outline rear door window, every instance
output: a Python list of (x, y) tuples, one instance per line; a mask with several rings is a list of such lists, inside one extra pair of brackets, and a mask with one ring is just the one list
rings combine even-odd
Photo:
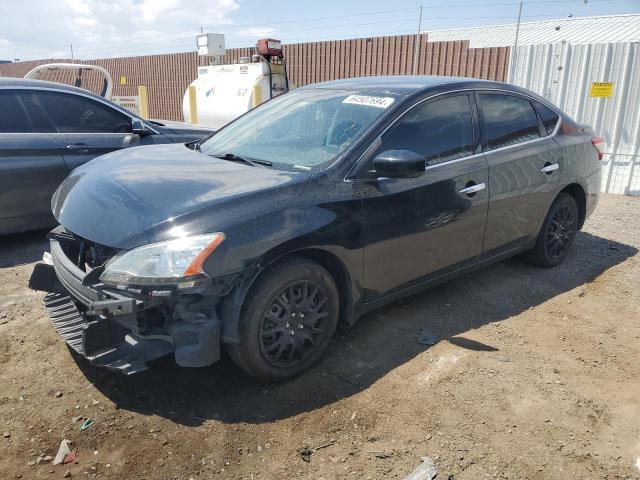
[(383, 138), (380, 152), (391, 150), (409, 150), (424, 156), (427, 161), (427, 166), (431, 166), (472, 155), (474, 151), (474, 130), (469, 95), (463, 94), (426, 102), (418, 105), (404, 115), (400, 119)]
[(487, 149), (491, 150), (516, 144), (535, 139), (540, 138), (540, 132), (537, 115), (530, 101), (524, 98), (510, 95), (495, 93), (479, 93), (478, 98), (479, 108), (487, 139)]
[(25, 108), (18, 96), (17, 92), (13, 91), (0, 91), (0, 133), (33, 133), (33, 126)]
[(108, 106), (94, 100), (78, 95), (64, 93), (39, 91), (34, 95), (34, 103), (44, 111), (57, 132), (62, 133), (132, 133), (131, 119), (122, 113)]
[(543, 124), (545, 130), (548, 135), (552, 134), (557, 124), (559, 119), (559, 115), (549, 107), (545, 105), (540, 102), (534, 100), (533, 102), (536, 109), (540, 117)]

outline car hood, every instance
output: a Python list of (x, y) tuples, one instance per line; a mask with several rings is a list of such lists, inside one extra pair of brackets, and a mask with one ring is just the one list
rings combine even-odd
[[(59, 223), (74, 234), (103, 245), (126, 249), (187, 234), (195, 234), (221, 230), (238, 213), (232, 212), (236, 205), (245, 213), (269, 204), (263, 197), (272, 195), (277, 190), (303, 186), (308, 174), (273, 170), (214, 158), (177, 144), (169, 144), (125, 149), (102, 156), (74, 170), (60, 186), (52, 198), (52, 211)], [(247, 199), (258, 202), (254, 207)]]
[(154, 120), (150, 122), (153, 128), (163, 133), (176, 134), (180, 135), (187, 134), (191, 134), (195, 135), (200, 134), (204, 136), (212, 133), (215, 129), (201, 125), (175, 121)]

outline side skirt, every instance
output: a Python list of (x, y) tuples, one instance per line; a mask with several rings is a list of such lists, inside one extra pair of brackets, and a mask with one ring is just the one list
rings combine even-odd
[(411, 286), (380, 298), (370, 302), (361, 304), (357, 311), (357, 318), (373, 310), (397, 301), (401, 299), (421, 292), (433, 286), (444, 283), (457, 277), (503, 260), (525, 251), (532, 247), (528, 244), (527, 246), (514, 248), (508, 250), (483, 259), (473, 264), (465, 266), (450, 272), (437, 276), (431, 278), (416, 285)]

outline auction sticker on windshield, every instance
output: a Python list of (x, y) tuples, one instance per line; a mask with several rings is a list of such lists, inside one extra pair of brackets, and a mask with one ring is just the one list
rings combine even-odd
[(350, 95), (344, 99), (342, 103), (351, 104), (363, 105), (387, 109), (394, 101), (394, 99), (390, 97), (381, 97), (358, 95)]

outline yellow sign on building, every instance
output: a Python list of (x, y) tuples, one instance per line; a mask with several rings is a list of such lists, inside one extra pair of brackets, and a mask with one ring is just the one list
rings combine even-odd
[(603, 98), (608, 98), (613, 96), (613, 92), (614, 84), (613, 82), (592, 82), (591, 85), (589, 95), (590, 97)]
[(119, 81), (119, 82), (121, 85), (125, 85), (127, 82), (127, 80), (125, 76), (120, 76)]

